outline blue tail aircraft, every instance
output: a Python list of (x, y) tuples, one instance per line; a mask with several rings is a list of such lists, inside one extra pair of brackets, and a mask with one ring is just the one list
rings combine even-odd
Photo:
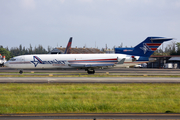
[(115, 53), (119, 54), (123, 54), (132, 55), (132, 57), (136, 56), (140, 56), (138, 60), (136, 60), (137, 62), (140, 61), (138, 62), (143, 61), (149, 61), (149, 57), (155, 52), (153, 51), (156, 51), (159, 46), (164, 42), (172, 40), (173, 38), (156, 37), (155, 37), (147, 37), (145, 40), (133, 48), (115, 48)]

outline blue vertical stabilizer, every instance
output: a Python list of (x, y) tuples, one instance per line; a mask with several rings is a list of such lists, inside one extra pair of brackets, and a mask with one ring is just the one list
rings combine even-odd
[(121, 54), (125, 54), (135, 56), (140, 56), (146, 58), (146, 57), (150, 57), (163, 42), (168, 41), (174, 39), (172, 38), (156, 37), (147, 37), (145, 40), (133, 48), (115, 48), (115, 53)]

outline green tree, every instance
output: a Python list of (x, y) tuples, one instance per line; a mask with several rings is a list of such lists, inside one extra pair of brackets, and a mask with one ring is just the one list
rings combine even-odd
[(8, 51), (4, 48), (0, 48), (0, 53), (1, 55), (6, 57), (6, 60), (9, 60), (12, 56), (11, 57), (11, 52)]
[(28, 49), (28, 54), (33, 54), (32, 45), (30, 43), (30, 47)]
[(176, 43), (177, 51), (177, 55), (180, 55), (180, 43), (178, 42)]
[(52, 51), (54, 49), (52, 47), (48, 46), (47, 50), (48, 49), (47, 53), (48, 51), (48, 53)]

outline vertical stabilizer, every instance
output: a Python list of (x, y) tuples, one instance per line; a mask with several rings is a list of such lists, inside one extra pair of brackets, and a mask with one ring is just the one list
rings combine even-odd
[(134, 47), (133, 54), (136, 55), (140, 56), (149, 57), (153, 54), (162, 43), (166, 41), (172, 40), (173, 38), (156, 37), (147, 37), (143, 42)]
[(173, 38), (156, 37), (155, 37), (147, 37), (145, 40), (133, 48), (115, 48), (115, 53), (122, 54), (126, 54), (136, 56), (149, 57), (153, 54), (162, 43), (166, 41), (172, 40)]
[(65, 50), (64, 54), (70, 54), (71, 52), (71, 47), (72, 41), (72, 37), (70, 37), (69, 41)]

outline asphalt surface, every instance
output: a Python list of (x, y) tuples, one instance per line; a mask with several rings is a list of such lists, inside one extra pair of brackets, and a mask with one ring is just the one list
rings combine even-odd
[[(118, 73), (122, 74), (120, 73), (133, 74), (131, 73), (136, 74), (168, 74), (166, 75), (175, 74), (180, 75), (180, 69), (162, 69), (146, 68), (121, 68), (113, 67), (115, 68), (105, 69), (95, 69), (96, 73), (107, 73), (105, 72), (114, 73)], [(41, 70), (35, 69), (31, 70), (31, 69), (29, 70), (22, 70), (25, 72), (31, 72), (33, 71), (35, 73), (83, 73), (87, 74), (88, 73), (84, 70), (80, 69), (70, 69), (66, 70), (58, 69), (39, 69)], [(20, 70), (14, 69), (13, 69), (5, 67), (0, 67), (0, 73), (12, 73), (10, 72), (18, 73), (19, 71)]]
[(99, 120), (106, 119), (124, 119), (155, 119), (168, 119), (175, 120), (173, 119), (180, 120), (180, 114), (137, 114), (131, 114), (113, 113), (115, 114), (109, 113), (95, 113), (83, 114), (79, 113), (81, 114), (14, 114), (4, 115), (0, 115), (0, 119), (31, 119), (86, 119), (95, 120), (101, 119)]
[(97, 78), (99, 77), (69, 77), (71, 78), (63, 77), (30, 77), (0, 77), (0, 83), (180, 83), (180, 78), (168, 78), (144, 77), (116, 77), (118, 78), (113, 77), (105, 78), (101, 77)]
[[(90, 77), (31, 77), (32, 74), (26, 77), (0, 77), (0, 83), (180, 83), (180, 74), (180, 69), (158, 69), (130, 68), (112, 68), (114, 69), (110, 69), (96, 70), (96, 73), (107, 73), (117, 75), (133, 75), (130, 77), (91, 77), (91, 75), (88, 76)], [(89, 75), (83, 70), (24, 70), (24, 72), (29, 73), (33, 71), (33, 73), (40, 75), (44, 75), (48, 76), (50, 74), (58, 73), (62, 73), (62, 75), (69, 75), (76, 74)], [(1, 67), (0, 70), (0, 75), (11, 75), (9, 74), (15, 75), (19, 75), (18, 70), (8, 68), (4, 67)], [(166, 76), (167, 75), (175, 75), (179, 76), (179, 77), (159, 77), (158, 75)], [(153, 76), (154, 74), (154, 77), (145, 77), (150, 75)], [(134, 74), (136, 77), (133, 77)], [(141, 77), (137, 77), (138, 75)]]

